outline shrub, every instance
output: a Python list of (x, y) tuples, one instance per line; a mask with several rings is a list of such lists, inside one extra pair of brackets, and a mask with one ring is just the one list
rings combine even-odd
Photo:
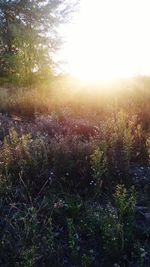
[(107, 164), (106, 160), (106, 156), (103, 151), (99, 150), (101, 149), (96, 149), (92, 155), (91, 156), (91, 167), (93, 171), (93, 177), (94, 181), (93, 182), (95, 185), (96, 191), (99, 192), (101, 191), (102, 185), (107, 172), (107, 168), (106, 164)]
[(51, 152), (53, 164), (54, 172), (57, 178), (57, 183), (62, 187), (64, 192), (68, 192), (85, 194), (90, 187), (91, 175), (90, 160), (90, 156), (94, 149), (94, 144), (91, 142), (81, 140), (80, 137), (75, 136), (73, 137), (67, 136), (65, 137), (58, 137), (51, 141)]
[(115, 258), (116, 257), (118, 258), (122, 251), (122, 246), (121, 242), (122, 238), (122, 226), (119, 221), (118, 218), (117, 211), (110, 205), (106, 205), (108, 206), (104, 209), (106, 210), (102, 210), (101, 219), (101, 227), (100, 225), (101, 231), (104, 251), (111, 257)]
[(25, 184), (28, 184), (32, 193), (39, 191), (44, 182), (42, 174), (45, 176), (44, 179), (45, 180), (49, 174), (47, 174), (45, 169), (48, 165), (48, 159), (49, 161), (48, 154), (49, 154), (48, 149), (47, 143), (45, 138), (39, 135), (33, 139), (30, 134), (25, 134), (19, 135), (13, 128), (9, 130), (9, 135), (5, 137), (4, 141), (1, 146), (1, 150), (0, 161), (1, 167), (0, 171), (2, 176), (10, 178), (10, 182), (13, 181), (16, 185), (20, 180), (20, 176), (24, 180)]
[(124, 235), (124, 239), (122, 241), (122, 248), (125, 250), (130, 250), (130, 248), (133, 249), (132, 242), (134, 243), (135, 233), (135, 215), (136, 197), (136, 193), (134, 187), (131, 187), (131, 188), (127, 190), (124, 185), (119, 185), (116, 187), (116, 191), (114, 194), (114, 198), (116, 206), (118, 213), (118, 217), (119, 221), (123, 226)]
[(104, 249), (111, 257), (119, 259), (124, 255), (131, 255), (134, 250), (134, 244), (136, 243), (135, 234), (135, 213), (134, 215), (135, 209), (136, 199), (134, 189), (127, 190), (123, 185), (118, 185), (114, 194), (114, 198), (116, 207), (114, 207), (110, 204), (104, 209), (102, 209), (101, 226), (102, 236), (104, 247)]
[(131, 154), (133, 141), (133, 137), (132, 132), (130, 126), (128, 126), (128, 121), (126, 113), (120, 112), (114, 122), (114, 129), (111, 135), (110, 140), (110, 149), (108, 153), (109, 153), (110, 157), (110, 163), (113, 168), (113, 174), (116, 174), (119, 179), (118, 182), (123, 178), (125, 183), (128, 176), (129, 166), (129, 165), (131, 158)]

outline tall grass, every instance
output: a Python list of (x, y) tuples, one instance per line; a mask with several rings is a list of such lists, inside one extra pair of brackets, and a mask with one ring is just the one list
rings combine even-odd
[[(149, 251), (149, 230), (145, 227), (139, 230), (135, 212), (138, 199), (141, 197), (141, 192), (138, 187), (133, 188), (133, 178), (130, 172), (131, 166), (148, 170), (150, 159), (150, 131), (149, 127), (150, 101), (149, 80), (145, 78), (143, 80), (131, 81), (118, 86), (119, 88), (109, 91), (98, 91), (92, 94), (93, 87), (88, 94), (85, 87), (81, 90), (71, 89), (68, 83), (68, 88), (60, 90), (61, 81), (56, 83), (50, 88), (0, 88), (0, 95), (0, 216), (0, 266), (52, 266), (56, 267), (65, 266), (87, 267), (108, 266), (147, 266)], [(126, 87), (126, 90), (121, 90), (122, 86)], [(144, 204), (147, 205), (148, 195)], [(142, 197), (146, 191), (142, 190)]]

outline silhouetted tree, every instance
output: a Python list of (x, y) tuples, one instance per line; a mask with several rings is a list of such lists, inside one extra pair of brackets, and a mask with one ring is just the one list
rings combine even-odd
[(62, 23), (64, 23), (74, 6), (75, 1), (69, 2), (71, 1), (55, 0), (0, 0), (0, 75), (2, 76), (13, 77), (13, 75), (17, 78), (31, 82), (34, 75), (37, 73), (41, 75), (47, 73), (52, 65), (52, 56), (56, 51), (60, 43), (60, 39), (58, 33), (58, 26)]

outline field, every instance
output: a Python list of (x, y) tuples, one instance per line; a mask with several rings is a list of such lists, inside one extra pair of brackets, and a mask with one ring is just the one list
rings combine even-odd
[(39, 86), (35, 88), (18, 88), (11, 86), (0, 87), (0, 266), (37, 267), (45, 266), (52, 267), (124, 267), (128, 266), (139, 267), (150, 267), (150, 243), (149, 239), (150, 229), (150, 77), (138, 77), (127, 81), (123, 81), (110, 87), (102, 84), (100, 89), (75, 85), (73, 81), (69, 83), (64, 80), (57, 80), (49, 86)]

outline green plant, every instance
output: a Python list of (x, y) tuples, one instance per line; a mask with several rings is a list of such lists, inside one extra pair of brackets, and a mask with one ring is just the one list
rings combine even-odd
[(31, 267), (35, 266), (36, 262), (36, 248), (33, 246), (30, 247), (32, 248), (28, 248), (23, 251), (21, 255), (21, 263), (19, 263), (18, 267), (20, 266), (23, 267)]
[(132, 149), (133, 147), (133, 139), (132, 126), (129, 122), (128, 123), (129, 119), (127, 115), (124, 111), (120, 111), (117, 115), (115, 121), (111, 122), (113, 123), (112, 128), (112, 132), (110, 136), (110, 140), (109, 141), (110, 145), (108, 153), (109, 155), (109, 164), (111, 172), (112, 173), (116, 175), (116, 179), (118, 176), (118, 181), (116, 182), (121, 182), (122, 178), (124, 182), (124, 183), (128, 184), (129, 165), (130, 165)]
[(1, 166), (1, 172), (7, 175), (14, 170), (14, 171), (18, 169), (16, 168), (19, 167), (20, 171), (22, 171), (25, 165), (27, 160), (30, 156), (30, 147), (32, 140), (30, 134), (28, 134), (20, 136), (18, 134), (14, 128), (10, 128), (12, 129), (9, 129), (9, 135), (4, 138), (4, 141), (1, 148), (1, 154), (0, 158)]
[(135, 237), (135, 214), (136, 196), (134, 188), (130, 188), (129, 190), (126, 189), (124, 185), (118, 185), (114, 194), (115, 207), (109, 204), (106, 208), (102, 210), (101, 227), (102, 234), (102, 238), (104, 243), (104, 249), (113, 257), (119, 257), (124, 254), (128, 253), (132, 251), (134, 246), (134, 242), (136, 242)]
[(103, 151), (102, 152), (99, 148), (94, 151), (94, 152), (91, 156), (91, 167), (93, 171), (93, 176), (94, 182), (96, 187), (95, 187), (97, 192), (100, 192), (101, 190), (104, 178), (105, 175), (107, 171), (106, 162), (106, 157)]
[[(1, 170), (0, 168), (1, 177), (10, 177), (9, 181), (13, 180), (11, 181), (18, 183), (20, 180), (20, 173), (23, 180), (25, 179), (25, 183), (29, 185), (31, 191), (35, 189), (35, 183), (33, 186), (33, 182), (37, 175), (44, 170), (45, 167), (48, 166), (48, 158), (49, 148), (44, 137), (38, 134), (35, 138), (32, 138), (30, 134), (25, 134), (19, 135), (15, 129), (11, 128), (8, 135), (5, 137), (1, 147), (0, 162)], [(43, 187), (43, 180), (39, 179), (36, 184), (39, 191), (42, 185)]]
[(73, 219), (69, 218), (67, 219), (68, 231), (68, 244), (70, 252), (74, 261), (76, 262), (78, 254), (80, 248), (78, 242), (79, 244), (78, 240), (79, 242), (79, 237), (76, 231), (75, 225), (74, 224)]
[(131, 241), (134, 242), (135, 234), (134, 236), (135, 230), (135, 215), (136, 197), (136, 193), (134, 187), (131, 187), (131, 188), (127, 190), (124, 185), (118, 185), (114, 194), (114, 198), (118, 214), (118, 218), (120, 223), (123, 227), (122, 242), (122, 250), (127, 250), (125, 249), (131, 246), (132, 248)]
[(103, 247), (106, 253), (111, 257), (115, 258), (122, 254), (122, 243), (123, 229), (123, 225), (119, 222), (118, 217), (118, 215), (116, 210), (110, 203), (106, 208), (101, 210), (101, 222), (100, 226), (102, 237), (103, 243)]
[(83, 254), (82, 257), (82, 266), (85, 267), (92, 267), (93, 261), (93, 257), (92, 259), (91, 255)]
[(122, 222), (126, 215), (129, 217), (132, 216), (134, 217), (135, 212), (136, 198), (136, 193), (134, 187), (132, 187), (128, 190), (126, 189), (124, 185), (117, 185), (116, 190), (113, 196), (114, 196), (115, 203), (118, 211), (119, 217), (120, 222), (121, 220)]

